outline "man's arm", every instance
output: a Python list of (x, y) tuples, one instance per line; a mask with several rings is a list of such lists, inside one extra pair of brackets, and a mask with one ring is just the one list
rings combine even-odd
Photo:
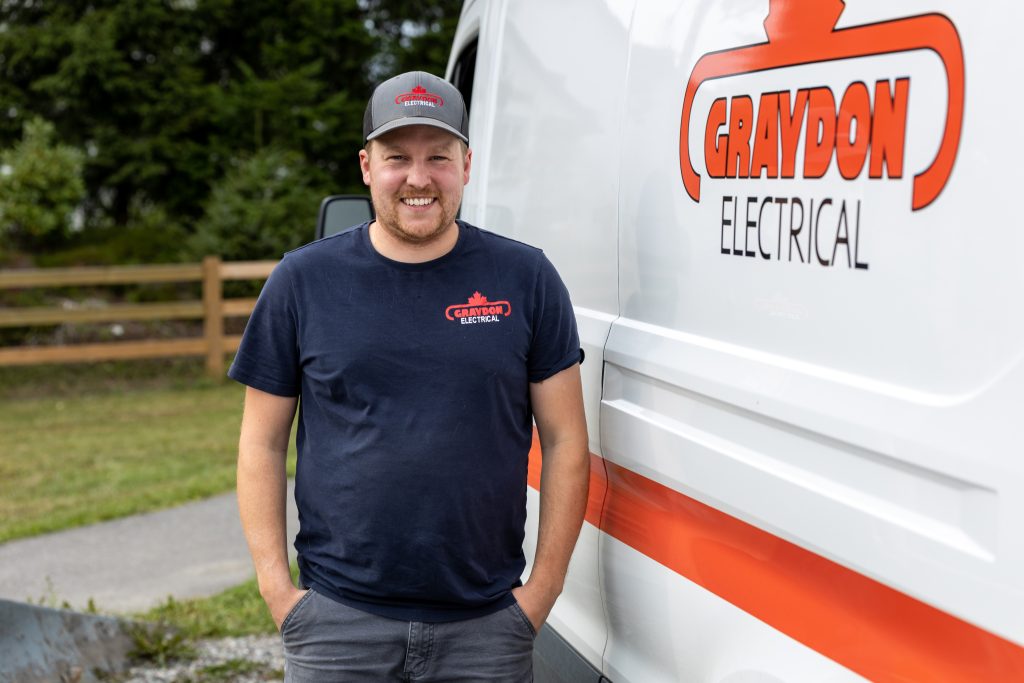
[(237, 473), (237, 497), (242, 525), (254, 563), (260, 592), (278, 628), (290, 609), (303, 594), (292, 582), (289, 569), (286, 532), (286, 460), (288, 443), (297, 402), (295, 397), (281, 397), (248, 387), (246, 392), (240, 440)]
[(589, 482), (589, 448), (581, 385), (579, 364), (574, 365), (541, 382), (530, 384), (530, 395), (541, 446), (543, 464), (540, 489), (540, 511), (538, 539), (533, 568), (527, 583), (513, 590), (514, 596), (538, 631), (543, 624), (562, 589), (570, 558), (585, 515)]

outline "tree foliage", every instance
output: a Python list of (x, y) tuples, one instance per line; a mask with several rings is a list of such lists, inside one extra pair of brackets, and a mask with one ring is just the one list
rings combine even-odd
[[(23, 123), (36, 115), (54, 123), (56, 139), (84, 152), (82, 174), (86, 192), (81, 208), (85, 228), (79, 236), (63, 235), (66, 248), (77, 241), (109, 239), (112, 227), (128, 227), (139, 206), (154, 207), (187, 233), (205, 229), (214, 223), (202, 218), (215, 188), (225, 187), (226, 177), (258, 159), (289, 151), (289, 166), (299, 163), (310, 187), (338, 192), (363, 191), (355, 155), (361, 144), (361, 119), (366, 100), (375, 83), (400, 69), (419, 68), (442, 74), (461, 0), (453, 0), (211, 0), (5, 0), (0, 7), (0, 149), (11, 148), (20, 137)], [(312, 225), (305, 226), (304, 237), (312, 235)]]
[(266, 258), (268, 254), (279, 254), (298, 247), (311, 239), (320, 200), (326, 193), (300, 154), (294, 151), (276, 148), (264, 148), (249, 158), (239, 161), (215, 186), (207, 202), (207, 206), (191, 245), (194, 254), (218, 254), (226, 260), (246, 260)]
[(70, 146), (54, 143), (54, 126), (40, 117), (25, 122), (23, 138), (12, 149), (0, 154), (0, 235), (3, 239), (0, 251), (37, 247), (65, 236), (69, 230), (72, 212), (83, 198), (85, 189), (81, 174), (83, 154)]
[(444, 74), (463, 0), (435, 0), (428, 2), (417, 0), (363, 0), (367, 10), (370, 32), (380, 40), (381, 48), (373, 65), (380, 74), (386, 76), (412, 70), (422, 70), (439, 75)]

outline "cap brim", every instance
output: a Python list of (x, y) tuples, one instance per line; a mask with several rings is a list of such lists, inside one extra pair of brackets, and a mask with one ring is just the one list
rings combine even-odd
[(425, 125), (439, 128), (448, 132), (468, 144), (468, 138), (451, 126), (435, 118), (423, 117), (406, 117), (393, 120), (380, 126), (365, 138), (367, 141), (372, 140), (386, 133), (401, 127), (412, 125)]

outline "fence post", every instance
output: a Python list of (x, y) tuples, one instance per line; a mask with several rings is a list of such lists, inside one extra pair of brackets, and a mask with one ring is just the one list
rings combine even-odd
[(203, 297), (204, 319), (204, 336), (206, 344), (206, 371), (209, 376), (216, 379), (223, 379), (224, 373), (224, 346), (223, 285), (221, 277), (221, 259), (217, 256), (208, 256), (203, 258)]

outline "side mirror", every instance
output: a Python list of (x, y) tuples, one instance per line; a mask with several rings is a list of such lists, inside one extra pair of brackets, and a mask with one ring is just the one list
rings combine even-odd
[(361, 195), (333, 195), (325, 198), (320, 205), (316, 231), (316, 240), (341, 232), (349, 228), (366, 222), (375, 218), (371, 198)]

